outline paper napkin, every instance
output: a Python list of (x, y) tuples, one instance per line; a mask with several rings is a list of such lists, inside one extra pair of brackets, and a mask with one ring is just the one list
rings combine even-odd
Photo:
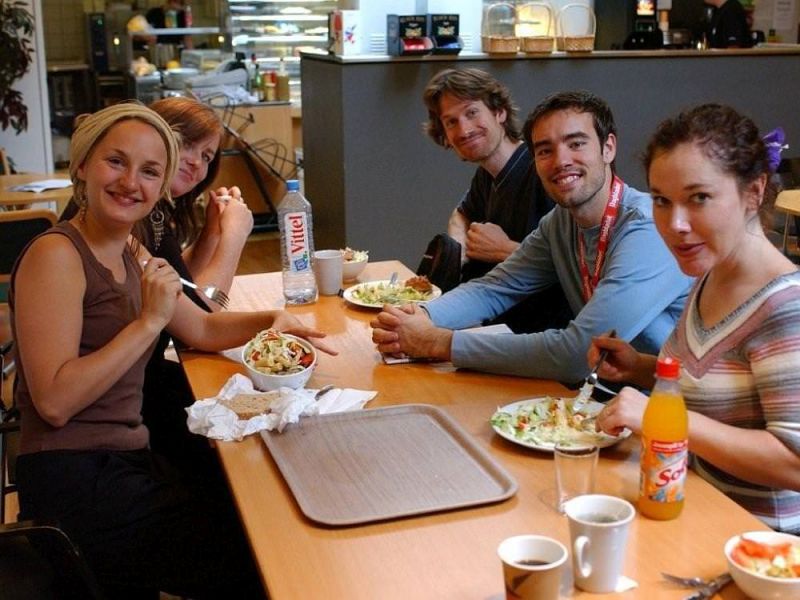
[(377, 391), (366, 391), (347, 388), (335, 388), (324, 394), (318, 402), (313, 399), (317, 390), (280, 388), (278, 397), (271, 402), (269, 412), (246, 420), (240, 420), (234, 412), (218, 401), (228, 400), (241, 393), (249, 394), (257, 393), (248, 377), (237, 373), (230, 378), (215, 397), (199, 400), (187, 408), (187, 424), (190, 431), (214, 439), (226, 441), (241, 440), (244, 436), (264, 430), (282, 430), (288, 423), (297, 423), (301, 417), (322, 414), (362, 409), (366, 403), (377, 395)]
[(48, 179), (13, 186), (8, 189), (11, 191), (28, 191), (38, 193), (52, 189), (60, 189), (68, 187), (72, 185), (72, 182), (68, 179)]

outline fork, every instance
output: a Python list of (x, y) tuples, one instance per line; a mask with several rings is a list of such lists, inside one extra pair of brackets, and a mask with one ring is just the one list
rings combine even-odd
[(706, 600), (713, 597), (714, 595), (726, 585), (732, 581), (732, 576), (727, 572), (707, 582), (709, 583), (704, 587), (699, 588), (696, 592), (686, 597), (685, 600)]
[[(197, 291), (204, 295), (205, 297), (219, 305), (222, 309), (227, 309), (230, 301), (228, 296), (224, 291), (213, 285), (200, 286), (182, 277), (179, 277), (180, 282), (184, 285)], [(146, 260), (141, 262), (144, 268), (150, 261)]]
[[(608, 353), (608, 349), (605, 349), (600, 353), (598, 361), (597, 361), (587, 377), (572, 405), (572, 410), (573, 414), (579, 412), (590, 398), (593, 390), (598, 381), (598, 377), (597, 372), (604, 362)], [(611, 337), (616, 337), (616, 330), (612, 329), (607, 336)]]
[(230, 300), (226, 293), (224, 291), (213, 285), (198, 286), (198, 285), (181, 277), (180, 280), (183, 285), (193, 289), (201, 293), (210, 300), (214, 302), (224, 309), (228, 308)]
[(662, 572), (661, 575), (667, 580), (685, 587), (696, 588), (696, 592), (685, 598), (685, 600), (705, 600), (710, 598), (726, 585), (731, 582), (732, 578), (730, 574), (726, 572), (712, 579), (708, 580), (698, 577), (689, 578), (672, 575), (668, 573)]

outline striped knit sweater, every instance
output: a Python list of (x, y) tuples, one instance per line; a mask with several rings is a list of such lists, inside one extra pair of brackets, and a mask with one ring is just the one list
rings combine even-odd
[[(733, 426), (748, 429), (766, 429), (795, 453), (800, 454), (800, 271), (776, 278), (711, 329), (703, 328), (697, 304), (705, 277), (698, 281), (692, 291), (679, 324), (662, 349), (662, 355), (680, 358), (682, 365), (680, 383), (688, 409)], [(800, 534), (800, 493), (766, 487), (742, 481), (694, 455), (691, 464), (698, 474), (774, 529)]]

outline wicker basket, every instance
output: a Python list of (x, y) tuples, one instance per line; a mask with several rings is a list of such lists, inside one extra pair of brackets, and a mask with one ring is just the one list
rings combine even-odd
[[(591, 52), (594, 48), (596, 28), (596, 18), (593, 10), (588, 5), (580, 4), (567, 4), (562, 7), (558, 14), (558, 49), (568, 52)], [(578, 27), (568, 26), (568, 16), (574, 18), (581, 15), (586, 21), (586, 27)]]
[(595, 35), (587, 35), (585, 36), (564, 36), (563, 49), (567, 52), (590, 52), (594, 50)]
[(515, 37), (487, 36), (482, 36), (482, 47), (484, 51), (490, 54), (516, 54), (519, 50), (519, 38)]
[(543, 54), (552, 53), (554, 46), (554, 38), (551, 36), (526, 36), (520, 38), (520, 48), (523, 52), (531, 54)]

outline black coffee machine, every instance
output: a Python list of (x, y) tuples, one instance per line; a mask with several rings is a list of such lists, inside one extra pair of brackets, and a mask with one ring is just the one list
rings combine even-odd
[(623, 49), (630, 50), (653, 50), (663, 48), (663, 33), (659, 28), (657, 17), (657, 4), (656, 0), (635, 0), (635, 8), (634, 29), (627, 37), (623, 45)]

